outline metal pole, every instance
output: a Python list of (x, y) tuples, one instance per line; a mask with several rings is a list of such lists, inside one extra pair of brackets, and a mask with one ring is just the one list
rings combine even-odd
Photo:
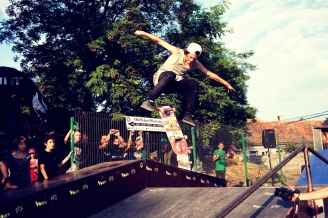
[(74, 163), (75, 158), (74, 149), (74, 117), (71, 117), (70, 120), (70, 134), (71, 132), (70, 137), (70, 150), (74, 152), (72, 154), (71, 157), (71, 167)]
[(276, 173), (278, 172), (280, 168), (284, 166), (299, 153), (305, 149), (306, 145), (303, 145), (298, 148), (281, 162), (282, 163), (277, 164), (271, 171), (266, 174), (259, 180), (253, 185), (250, 187), (243, 193), (234, 200), (222, 210), (213, 217), (223, 218), (227, 215), (248, 197), (260, 187), (271, 177)]
[(149, 151), (149, 146), (150, 148), (149, 143), (150, 143), (149, 140), (149, 132), (146, 132), (147, 143), (144, 143), (144, 147), (142, 153), (142, 157), (143, 159), (147, 159), (147, 157), (148, 159), (147, 154), (151, 153)]
[(196, 152), (195, 139), (195, 134), (194, 127), (191, 127), (191, 136), (192, 140), (193, 152), (193, 165), (194, 163), (193, 171), (197, 172), (197, 163), (198, 165), (197, 160)]
[[(308, 148), (309, 147), (305, 147), (304, 152), (304, 157), (306, 173), (307, 177), (308, 185), (308, 192), (312, 192), (313, 190), (313, 186), (311, 172), (309, 159)], [(308, 200), (308, 205), (312, 210), (313, 213), (311, 214), (315, 214), (315, 204), (314, 200)], [(314, 217), (316, 217), (316, 215), (311, 216)]]
[(244, 133), (242, 131), (242, 141), (243, 153), (244, 159), (243, 157), (244, 161), (245, 175), (246, 182), (246, 186), (249, 187), (249, 183), (248, 172), (247, 164), (246, 155), (246, 149), (244, 137)]
[[(280, 147), (279, 138), (278, 134), (276, 135), (276, 139), (278, 146), (278, 152), (279, 164), (281, 161), (281, 151)], [(284, 178), (282, 168), (280, 170), (280, 179), (284, 184)]]
[[(270, 170), (272, 170), (271, 159), (270, 152), (270, 148), (268, 148), (268, 154), (269, 162)], [(271, 177), (272, 183), (272, 187), (274, 187), (274, 176)]]

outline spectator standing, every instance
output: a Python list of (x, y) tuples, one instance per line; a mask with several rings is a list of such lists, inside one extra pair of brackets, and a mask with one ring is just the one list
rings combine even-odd
[(192, 161), (190, 161), (190, 155), (192, 147), (193, 146), (189, 147), (188, 146), (188, 150), (186, 154), (182, 155), (177, 155), (178, 167), (183, 169), (190, 170), (191, 170), (191, 167)]
[(229, 156), (229, 154), (226, 154), (226, 153), (224, 149), (224, 145), (223, 143), (219, 143), (218, 145), (218, 149), (214, 150), (213, 155), (213, 160), (215, 163), (216, 178), (217, 177), (223, 179), (225, 179), (226, 169), (225, 158)]
[[(9, 179), (8, 176), (8, 171), (6, 166), (4, 162), (5, 159), (3, 155), (2, 154), (1, 152), (0, 155), (0, 170), (2, 174), (1, 186), (2, 185), (4, 185), (4, 190), (6, 190), (8, 188), (17, 188), (17, 186), (11, 184)], [(1, 193), (1, 189), (0, 191)]]
[[(84, 154), (86, 154), (85, 150), (86, 148), (82, 145), (84, 145), (82, 142), (82, 136), (80, 131), (75, 130), (74, 133), (74, 159), (73, 161), (76, 165), (75, 169), (78, 168), (78, 169), (82, 169), (84, 165), (86, 160), (85, 161), (87, 155)], [(69, 141), (71, 133), (71, 130), (69, 130), (64, 139), (64, 143), (66, 144), (70, 144)], [(77, 127), (73, 127), (76, 128), (77, 130)]]
[(141, 159), (142, 157), (142, 149), (144, 145), (143, 142), (143, 137), (142, 133), (144, 132), (140, 131), (138, 132), (138, 136), (136, 138), (134, 142), (132, 138), (134, 134), (134, 130), (131, 130), (130, 133), (128, 141), (128, 155), (129, 157), (129, 153), (133, 152), (133, 157), (136, 159)]
[(38, 159), (36, 157), (36, 150), (33, 148), (32, 148), (28, 150), (28, 152), (31, 157), (30, 162), (30, 174), (31, 182), (37, 181), (38, 179)]
[(204, 148), (203, 152), (205, 153), (203, 153), (204, 157), (203, 165), (203, 169), (207, 175), (208, 174), (213, 170), (213, 147), (209, 145), (208, 145)]
[(112, 131), (114, 136), (115, 137), (111, 148), (112, 160), (114, 161), (118, 161), (123, 159), (127, 154), (127, 152), (126, 154), (128, 148), (127, 143), (120, 134), (120, 131), (117, 129), (116, 129)]
[(104, 162), (109, 161), (112, 159), (110, 158), (111, 154), (109, 149), (110, 149), (108, 145), (109, 145), (109, 142), (111, 134), (113, 134), (113, 130), (111, 129), (108, 134), (109, 135), (102, 135), (100, 141), (100, 145), (98, 147), (98, 159), (96, 163), (100, 163)]
[(65, 157), (61, 162), (58, 155), (56, 151), (54, 150), (55, 146), (55, 139), (53, 135), (46, 135), (44, 139), (45, 150), (41, 151), (39, 154), (38, 164), (40, 173), (39, 174), (39, 181), (46, 180), (58, 176), (58, 168), (65, 164), (69, 159), (70, 158), (73, 151), (70, 152), (67, 157)]
[(240, 149), (236, 147), (235, 142), (236, 141), (232, 140), (230, 145), (229, 147), (228, 154), (229, 152), (229, 157), (232, 157), (230, 158), (234, 157), (235, 153), (236, 152), (240, 152), (242, 151), (241, 147)]
[[(109, 161), (112, 161), (121, 160), (127, 155), (128, 145), (128, 144), (123, 138), (120, 134), (120, 131), (117, 129), (110, 129), (108, 136), (104, 135), (102, 136), (100, 141), (99, 150), (103, 150), (104, 155), (107, 157), (110, 157)], [(108, 145), (110, 144), (111, 135), (113, 135), (114, 136), (112, 145)], [(105, 158), (105, 161), (109, 159)]]
[(27, 154), (26, 149), (26, 143), (25, 145), (26, 138), (22, 136), (20, 136), (15, 138), (13, 142), (13, 146), (14, 152), (10, 154), (6, 157), (6, 166), (10, 173), (9, 179), (10, 183), (18, 187), (26, 185), (31, 183), (30, 179), (29, 168), (30, 156)]
[(150, 158), (151, 160), (155, 160), (162, 163), (167, 165), (171, 165), (173, 164), (172, 162), (173, 150), (171, 147), (171, 146), (166, 138), (162, 138), (160, 141), (160, 149), (157, 150), (151, 153), (150, 154)]

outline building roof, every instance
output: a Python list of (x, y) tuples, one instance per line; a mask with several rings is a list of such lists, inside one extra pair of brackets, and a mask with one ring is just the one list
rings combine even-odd
[(277, 136), (278, 134), (279, 144), (301, 144), (303, 141), (303, 135), (304, 137), (305, 143), (313, 144), (313, 133), (312, 128), (323, 125), (324, 120), (304, 120), (302, 121), (270, 121), (272, 122), (264, 121), (259, 121), (252, 123), (248, 126), (248, 145), (262, 145), (262, 131), (265, 129), (274, 129)]

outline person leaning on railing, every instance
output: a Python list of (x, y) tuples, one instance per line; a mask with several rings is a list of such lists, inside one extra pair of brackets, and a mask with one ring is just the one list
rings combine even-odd
[(11, 184), (10, 181), (10, 180), (8, 176), (8, 171), (6, 166), (4, 162), (4, 158), (1, 152), (0, 154), (0, 170), (3, 176), (3, 178), (1, 182), (1, 185), (4, 185), (4, 190), (8, 189), (7, 188), (11, 189), (12, 188), (17, 188), (17, 186)]

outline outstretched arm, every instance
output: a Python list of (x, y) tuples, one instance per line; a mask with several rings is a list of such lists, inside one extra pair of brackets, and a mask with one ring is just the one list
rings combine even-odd
[(130, 148), (133, 142), (132, 139), (133, 134), (134, 136), (134, 130), (130, 130), (130, 132), (128, 142), (128, 148)]
[[(299, 194), (295, 193), (292, 199), (292, 201), (295, 201), (298, 196), (300, 200), (316, 200), (321, 199), (328, 198), (328, 187), (325, 187), (312, 192), (302, 193)], [(292, 189), (293, 191), (293, 188)]]
[(209, 77), (209, 78), (214, 80), (224, 85), (225, 85), (228, 90), (228, 92), (231, 91), (235, 92), (236, 90), (226, 81), (217, 75), (208, 70), (200, 63), (197, 65), (197, 69), (199, 70)]
[(143, 148), (144, 147), (143, 138), (143, 134), (142, 133), (144, 132), (140, 131), (139, 130), (138, 134), (140, 138), (140, 141), (136, 148), (136, 150), (139, 150)]
[(58, 168), (65, 164), (70, 158), (73, 151), (70, 151), (70, 152), (67, 157), (66, 157), (61, 161), (62, 162), (58, 164)]
[(69, 130), (64, 139), (64, 144), (66, 144), (67, 143), (69, 138), (71, 134), (71, 130)]
[(238, 151), (242, 151), (242, 149), (235, 148), (237, 147), (235, 145), (231, 145), (230, 147), (232, 150), (237, 152)]
[(154, 42), (160, 45), (172, 53), (172, 55), (178, 55), (180, 53), (180, 49), (172, 45), (160, 38), (156, 36), (151, 34), (144, 31), (137, 30), (135, 33), (136, 36), (144, 36), (148, 38)]

